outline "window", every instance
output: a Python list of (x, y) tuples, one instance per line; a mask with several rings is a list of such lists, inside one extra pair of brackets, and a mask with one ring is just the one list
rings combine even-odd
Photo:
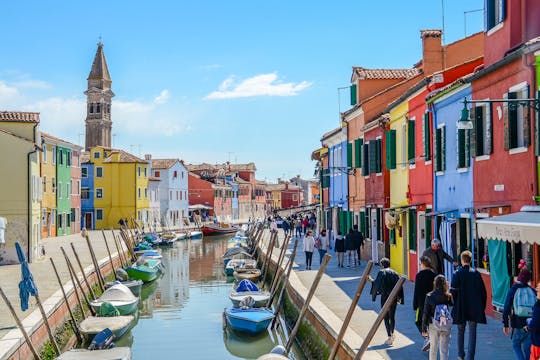
[(101, 199), (103, 198), (103, 189), (101, 188), (96, 188), (96, 198)]
[(72, 152), (68, 151), (67, 153), (66, 151), (66, 164), (69, 168), (72, 164)]
[(69, 198), (72, 190), (72, 183), (70, 179), (70, 183), (66, 183), (66, 198)]
[(160, 176), (160, 171), (155, 171), (154, 174), (155, 177), (159, 178)]
[(144, 177), (147, 177), (147, 169), (148, 168), (144, 167)]
[(417, 229), (416, 231), (417, 223), (417, 214), (416, 209), (410, 208), (409, 207), (408, 214), (408, 227), (409, 235), (408, 233), (409, 245), (409, 249), (412, 250), (416, 250), (417, 248)]
[(86, 200), (88, 200), (90, 198), (89, 195), (90, 191), (88, 187), (82, 187), (81, 190), (81, 199)]
[(71, 208), (70, 220), (71, 222), (75, 222), (76, 221), (76, 217), (75, 208)]
[(359, 138), (359, 139), (354, 140), (354, 149), (355, 157), (354, 155), (355, 160), (354, 165), (355, 168), (362, 168), (362, 152), (363, 142), (363, 138)]
[(101, 167), (96, 167), (96, 173), (95, 177), (98, 178), (102, 178), (103, 176), (103, 168)]
[(62, 194), (62, 183), (60, 182), (58, 182), (57, 190), (58, 190), (57, 194), (57, 198), (60, 199), (61, 199), (63, 195)]
[(170, 190), (169, 193), (169, 200), (172, 200), (172, 190)]
[(84, 166), (84, 167), (81, 168), (81, 177), (83, 178), (87, 178), (88, 176), (88, 168)]
[(144, 190), (144, 197), (147, 198), (148, 198), (148, 190), (146, 187)]
[(65, 214), (58, 214), (58, 219), (57, 226), (59, 229), (63, 228), (63, 215)]
[(99, 153), (101, 152), (96, 151), (95, 153), (94, 151), (94, 155), (93, 153), (95, 159), (99, 159), (101, 154)]
[(415, 164), (415, 118), (411, 119), (407, 122), (407, 159), (409, 164)]
[(53, 146), (51, 149), (51, 158), (52, 164), (56, 164), (56, 147)]
[(504, 22), (505, 14), (505, 6), (506, 0), (486, 0), (486, 11), (485, 15), (486, 17), (486, 31), (491, 29), (500, 23)]
[(47, 211), (46, 209), (42, 209), (41, 220), (42, 227), (43, 226), (47, 226)]
[(58, 159), (59, 165), (64, 165), (64, 159), (65, 153), (64, 151), (59, 149), (58, 152)]
[(473, 123), (473, 127), (470, 131), (470, 152), (473, 157), (491, 154), (493, 149), (492, 128), (492, 123), (491, 106), (488, 104), (485, 105), (475, 106), (470, 109), (470, 119)]
[(141, 175), (141, 168), (139, 165), (137, 168), (138, 177), (142, 176)]
[(109, 103), (107, 106), (107, 113), (110, 113), (111, 109), (111, 105)]
[(66, 221), (65, 220), (66, 226), (67, 227), (69, 228), (71, 225), (71, 214), (64, 214)]
[(446, 149), (445, 145), (446, 135), (446, 130), (445, 125), (441, 125), (436, 129), (434, 142), (435, 147), (434, 156), (435, 163), (434, 170), (436, 172), (441, 172), (445, 171), (446, 167)]
[(184, 173), (182, 170), (181, 175), (182, 180), (184, 177)]
[(470, 167), (470, 141), (469, 130), (463, 129), (457, 129), (457, 165), (458, 169), (466, 168)]
[(75, 194), (79, 195), (80, 193), (81, 184), (81, 180), (77, 180), (77, 184), (75, 192)]
[(43, 193), (46, 193), (47, 178), (44, 176), (42, 179), (42, 189)]
[(103, 220), (103, 210), (101, 209), (96, 209), (96, 215), (95, 213), (96, 219), (97, 220)]
[(51, 180), (51, 185), (52, 193), (55, 193), (56, 191), (56, 179), (53, 177)]
[(423, 117), (422, 135), (423, 151), (423, 156), (425, 161), (430, 161), (431, 159), (431, 145), (430, 147), (431, 141), (431, 112), (426, 112)]
[(90, 103), (89, 109), (89, 113), (91, 113), (91, 115), (94, 111), (94, 104), (92, 103)]
[(177, 178), (177, 172), (176, 169), (173, 173), (173, 178)]
[(349, 169), (351, 168), (353, 163), (352, 162), (353, 152), (352, 154), (353, 148), (353, 143), (347, 143), (347, 168)]
[(42, 154), (42, 162), (45, 163), (47, 162), (47, 146), (48, 145), (44, 144)]
[(392, 169), (396, 169), (396, 131), (395, 129), (391, 129), (386, 131), (386, 168), (390, 170)]
[(138, 188), (138, 198), (141, 199), (141, 188)]
[(101, 113), (101, 105), (102, 104), (98, 103), (96, 105), (96, 113)]
[[(530, 144), (530, 110), (528, 106), (523, 106), (512, 103), (504, 102), (504, 149), (507, 150), (523, 147), (528, 147)], [(506, 99), (520, 99), (529, 98), (529, 88), (527, 84), (516, 91), (512, 91), (502, 96)]]

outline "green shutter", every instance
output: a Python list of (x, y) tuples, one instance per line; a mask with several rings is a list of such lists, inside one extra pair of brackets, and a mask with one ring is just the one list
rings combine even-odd
[(434, 149), (434, 160), (435, 164), (434, 169), (435, 172), (442, 171), (441, 162), (441, 129), (439, 128), (435, 130)]
[(389, 239), (390, 245), (396, 245), (396, 238), (395, 229), (390, 229), (389, 232)]
[(369, 143), (365, 143), (362, 147), (362, 175), (365, 176), (369, 175), (370, 174), (369, 167)]
[(359, 220), (360, 224), (359, 229), (365, 237), (366, 231), (366, 226), (365, 211), (360, 211), (359, 214)]
[(408, 213), (408, 217), (409, 241), (409, 249), (412, 250), (416, 250), (417, 248), (417, 224), (416, 209), (412, 209), (410, 208)]
[(382, 139), (377, 139), (376, 142), (376, 150), (377, 148), (376, 161), (377, 173), (382, 173)]
[(365, 236), (366, 238), (370, 238), (371, 234), (371, 227), (370, 216), (371, 210), (369, 207), (365, 213), (366, 231)]
[(415, 154), (415, 121), (410, 119), (407, 123), (407, 153), (408, 157), (407, 157), (409, 164), (414, 164), (416, 155)]
[(352, 158), (353, 144), (351, 143), (347, 143), (347, 166), (349, 169), (352, 168)]
[(427, 161), (431, 160), (431, 151), (430, 140), (431, 136), (430, 127), (430, 112), (426, 112), (423, 117), (423, 134), (422, 132), (423, 138), (422, 137), (423, 142), (424, 160)]
[(446, 128), (444, 125), (441, 129), (441, 171), (445, 171), (446, 169)]
[(377, 173), (377, 165), (376, 161), (377, 157), (377, 145), (376, 140), (373, 140), (369, 142), (369, 172), (372, 173)]
[(323, 172), (322, 179), (323, 188), (328, 188), (330, 184), (330, 169), (326, 168), (322, 170), (324, 171)]
[[(426, 242), (425, 247), (428, 248), (431, 246), (432, 230), (432, 217), (430, 216), (425, 216), (425, 240)], [(430, 209), (425, 210), (428, 212), (433, 211)]]
[(395, 169), (396, 167), (396, 129), (386, 130), (386, 168), (389, 169)]
[(357, 168), (361, 168), (362, 166), (362, 153), (363, 139), (361, 138), (354, 140), (355, 160), (355, 165), (353, 165)]
[(356, 84), (352, 84), (350, 87), (350, 102), (351, 106), (352, 106), (357, 104), (357, 86)]

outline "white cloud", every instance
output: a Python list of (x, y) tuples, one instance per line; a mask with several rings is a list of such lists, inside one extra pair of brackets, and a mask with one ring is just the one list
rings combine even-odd
[(160, 94), (154, 99), (154, 103), (157, 104), (162, 104), (166, 103), (169, 99), (170, 95), (169, 96), (169, 92), (167, 89), (163, 89)]
[(10, 98), (18, 95), (19, 93), (16, 87), (10, 86), (5, 82), (0, 80), (0, 98)]
[(271, 73), (267, 74), (262, 74), (244, 80), (237, 84), (234, 76), (231, 76), (222, 82), (218, 91), (214, 91), (204, 98), (207, 99), (225, 99), (249, 97), (262, 96), (295, 96), (299, 94), (299, 92), (311, 86), (311, 82), (303, 81), (299, 83), (284, 83), (279, 80), (277, 73)]
[(38, 89), (43, 90), (52, 88), (51, 87), (51, 85), (44, 81), (37, 80), (33, 80), (29, 79), (30, 80), (23, 80), (15, 82), (12, 84), (18, 88), (33, 89)]

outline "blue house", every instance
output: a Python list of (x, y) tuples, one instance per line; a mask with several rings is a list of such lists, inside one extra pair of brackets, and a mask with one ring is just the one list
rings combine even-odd
[(81, 160), (81, 228), (85, 228), (89, 230), (95, 229), (94, 214), (94, 166), (92, 162)]

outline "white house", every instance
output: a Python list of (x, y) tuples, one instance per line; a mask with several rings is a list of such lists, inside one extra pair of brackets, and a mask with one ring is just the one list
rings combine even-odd
[(160, 180), (158, 184), (158, 188), (160, 203), (160, 210), (162, 225), (169, 227), (178, 227), (184, 225), (184, 219), (188, 219), (188, 209), (189, 205), (188, 196), (188, 171), (183, 162), (178, 159), (152, 159), (152, 176)]

